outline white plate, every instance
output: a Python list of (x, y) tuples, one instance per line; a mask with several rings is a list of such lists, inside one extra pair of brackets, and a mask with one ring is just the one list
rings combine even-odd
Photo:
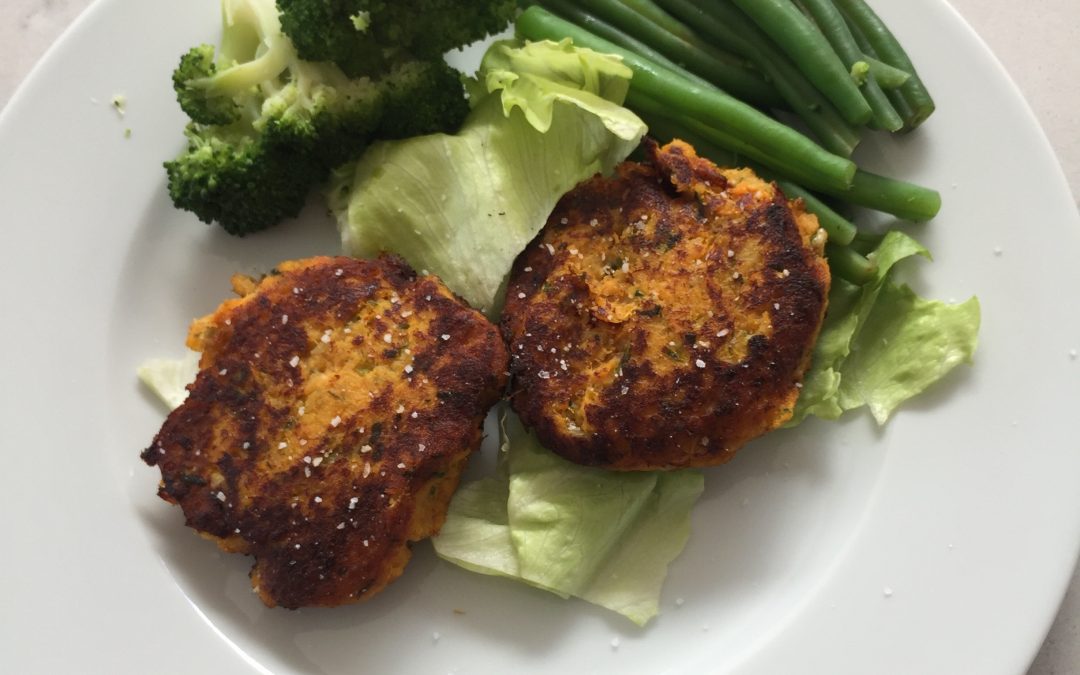
[[(368, 604), (329, 611), (266, 610), (249, 591), (246, 558), (224, 555), (183, 527), (181, 513), (153, 496), (158, 475), (137, 459), (162, 419), (162, 409), (136, 385), (134, 368), (145, 357), (180, 353), (187, 322), (227, 297), (231, 272), (264, 270), (282, 259), (338, 250), (334, 229), (315, 207), (301, 221), (246, 240), (233, 239), (170, 208), (160, 163), (180, 150), (183, 118), (173, 100), (168, 74), (183, 50), (217, 36), (217, 0), (100, 0), (45, 59), (0, 118), (0, 207), (3, 211), (1, 439), (5, 480), (0, 506), (4, 536), (0, 561), (0, 670), (7, 672), (505, 672), (1016, 673), (1024, 670), (1052, 619), (1080, 545), (1080, 460), (1075, 408), (1080, 399), (1080, 324), (1074, 293), (1079, 286), (1080, 224), (1061, 173), (1032, 115), (987, 49), (943, 1), (875, 2), (911, 50), (940, 106), (935, 118), (910, 138), (869, 142), (859, 155), (868, 166), (941, 188), (946, 206), (934, 223), (913, 229), (937, 256), (912, 272), (913, 283), (927, 296), (959, 300), (977, 292), (984, 306), (982, 340), (975, 368), (962, 368), (879, 430), (862, 414), (839, 424), (812, 423), (749, 446), (731, 465), (711, 471), (688, 549), (671, 569), (660, 617), (644, 631), (582, 602), (561, 600), (503, 580), (476, 576), (439, 562), (424, 543), (404, 578)], [(116, 92), (128, 95), (128, 113), (122, 120), (107, 104)]]

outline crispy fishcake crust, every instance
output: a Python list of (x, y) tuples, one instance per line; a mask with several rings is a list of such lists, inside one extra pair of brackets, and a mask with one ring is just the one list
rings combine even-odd
[(466, 305), (433, 276), (418, 278), (402, 259), (386, 255), (376, 260), (322, 257), (284, 263), (259, 282), (236, 276), (234, 286), (243, 297), (225, 302), (214, 313), (193, 323), (187, 344), (202, 353), (200, 371), (186, 402), (171, 414), (142, 458), (162, 471), (159, 496), (182, 507), (188, 524), (229, 551), (254, 554), (253, 585), (267, 606), (334, 606), (370, 597), (399, 575), (409, 557), (409, 543), (437, 533), (467, 457), (481, 444), (483, 418), (504, 391), (508, 354), (495, 326)]
[(563, 198), (536, 240), (517, 258), (511, 275), (501, 327), (511, 350), (511, 405), (548, 448), (575, 462), (621, 470), (647, 470), (715, 465), (729, 460), (740, 446), (789, 419), (824, 316), (831, 278), (823, 255), (824, 235), (814, 217), (748, 170), (722, 170), (696, 155), (689, 145), (676, 141), (661, 149), (649, 143), (650, 164), (623, 163), (616, 178), (593, 177)]

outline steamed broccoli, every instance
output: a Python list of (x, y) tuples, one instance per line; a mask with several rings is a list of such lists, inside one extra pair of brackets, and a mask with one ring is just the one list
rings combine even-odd
[(176, 206), (193, 212), (204, 222), (217, 222), (231, 234), (242, 235), (258, 231), (299, 213), (311, 188), (325, 180), (331, 168), (357, 157), (373, 139), (454, 130), (468, 112), (459, 74), (441, 61), (404, 61), (376, 78), (351, 78), (331, 63), (310, 63), (299, 58), (291, 41), (282, 34), (274, 0), (223, 0), (224, 30), (220, 49), (199, 45), (183, 56), (172, 77), (178, 101), (192, 121), (187, 127), (188, 147), (184, 153), (166, 164), (170, 194)]
[(409, 58), (438, 59), (448, 50), (466, 45), (505, 28), (514, 15), (516, 0), (278, 0), (283, 31), (290, 36), (303, 59), (319, 61), (333, 61), (349, 74), (368, 74), (380, 72), (396, 61)]

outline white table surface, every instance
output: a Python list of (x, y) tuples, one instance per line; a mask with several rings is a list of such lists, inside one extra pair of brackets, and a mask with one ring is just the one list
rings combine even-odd
[[(1058, 156), (1074, 196), (1080, 196), (1080, 48), (1076, 45), (1080, 34), (1080, 0), (1034, 0), (1028, 3), (1009, 0), (949, 0), (990, 46), (1020, 88), (1040, 121)], [(0, 9), (0, 108), (7, 102), (40, 57), (92, 0), (4, 0)], [(1073, 578), (1057, 619), (1027, 675), (1080, 675), (1080, 572), (1079, 568)]]

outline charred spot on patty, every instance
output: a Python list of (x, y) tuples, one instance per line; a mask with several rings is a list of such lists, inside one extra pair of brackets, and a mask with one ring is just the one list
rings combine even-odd
[(715, 465), (729, 460), (741, 445), (789, 420), (826, 308), (831, 276), (823, 256), (824, 233), (799, 201), (789, 202), (778, 189), (747, 170), (721, 169), (696, 155), (692, 147), (677, 141), (661, 148), (647, 143), (649, 163), (623, 163), (614, 178), (594, 177), (563, 197), (541, 234), (517, 259), (512, 272), (501, 326), (511, 351), (511, 405), (547, 448), (577, 463), (620, 470), (646, 470)]
[(187, 340), (190, 347), (201, 352), (200, 371), (185, 403), (171, 413), (142, 458), (162, 471), (159, 496), (182, 507), (187, 524), (228, 551), (253, 554), (252, 584), (266, 605), (290, 607), (339, 605), (371, 597), (401, 573), (410, 556), (409, 543), (437, 533), (467, 457), (481, 444), (483, 418), (503, 392), (508, 354), (495, 326), (458, 299), (435, 277), (419, 277), (398, 257), (384, 256), (376, 260), (322, 257), (283, 263), (261, 281), (235, 276), (234, 287), (242, 297), (224, 302), (214, 313), (193, 323)]

